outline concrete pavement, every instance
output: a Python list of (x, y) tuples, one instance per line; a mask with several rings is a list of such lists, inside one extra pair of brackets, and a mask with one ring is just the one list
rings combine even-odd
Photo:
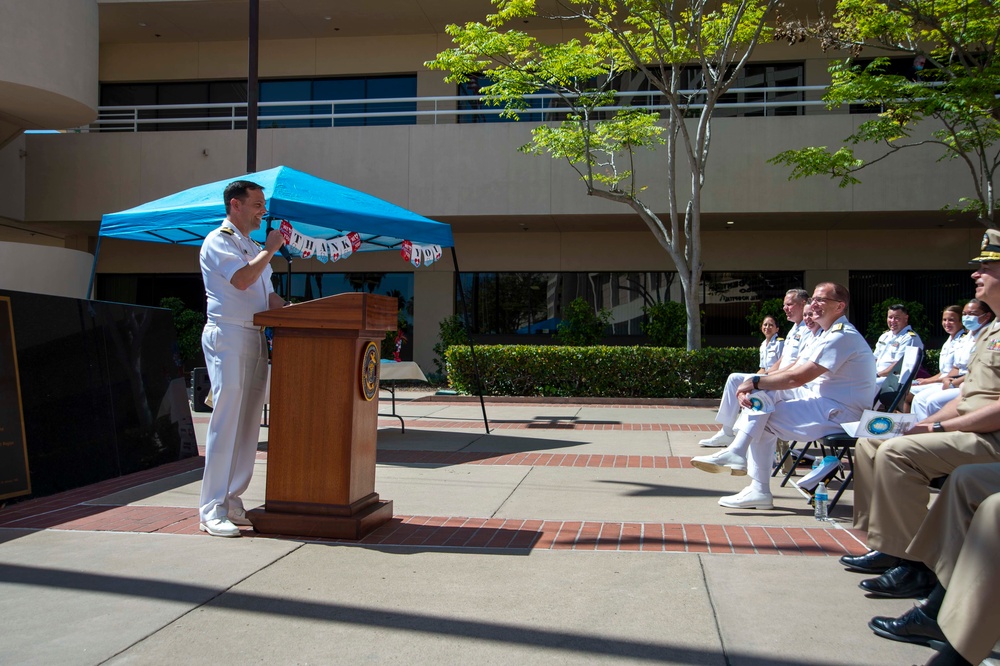
[[(197, 532), (198, 460), (190, 460), (59, 496), (0, 509), (0, 664), (61, 664), (600, 663), (775, 665), (923, 664), (931, 650), (877, 638), (865, 627), (870, 616), (902, 614), (912, 601), (868, 599), (856, 585), (863, 576), (842, 571), (835, 556), (865, 549), (847, 527), (852, 492), (847, 491), (829, 524), (817, 523), (797, 491), (773, 484), (774, 511), (733, 511), (718, 506), (715, 499), (743, 488), (745, 478), (705, 474), (686, 463), (712, 427), (713, 409), (536, 402), (488, 404), (493, 433), (485, 434), (478, 403), (426, 401), (420, 392), (399, 392), (396, 409), (407, 421), (404, 435), (395, 419), (380, 419), (376, 492), (394, 502), (395, 519), (359, 544), (319, 540), (264, 538), (247, 529), (241, 539), (212, 538)], [(248, 509), (264, 502), (267, 428), (263, 429), (255, 479), (245, 497)], [(197, 416), (196, 429), (202, 442), (207, 417)]]

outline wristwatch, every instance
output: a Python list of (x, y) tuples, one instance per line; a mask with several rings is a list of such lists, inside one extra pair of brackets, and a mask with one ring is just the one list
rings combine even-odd
[(759, 390), (759, 382), (761, 378), (759, 375), (754, 375), (751, 379), (753, 387), (755, 390)]
[(935, 432), (947, 432), (941, 422), (934, 422), (932, 425), (932, 431)]

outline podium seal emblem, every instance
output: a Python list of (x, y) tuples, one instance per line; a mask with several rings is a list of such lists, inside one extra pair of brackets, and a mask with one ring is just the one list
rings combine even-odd
[(362, 356), (361, 373), (360, 377), (362, 393), (367, 401), (373, 400), (378, 391), (380, 354), (379, 347), (375, 342), (369, 341), (365, 348)]

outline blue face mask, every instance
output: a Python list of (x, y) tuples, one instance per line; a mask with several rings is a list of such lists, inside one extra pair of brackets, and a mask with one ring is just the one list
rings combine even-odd
[(981, 328), (982, 324), (980, 321), (980, 317), (973, 315), (962, 315), (962, 323), (964, 327), (971, 332), (974, 332)]

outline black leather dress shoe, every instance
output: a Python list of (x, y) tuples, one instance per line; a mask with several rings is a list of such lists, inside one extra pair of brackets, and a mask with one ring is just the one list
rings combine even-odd
[(887, 571), (877, 578), (864, 580), (858, 585), (872, 596), (898, 598), (918, 598), (925, 597), (935, 587), (937, 580), (935, 574), (925, 567), (908, 564), (902, 564)]
[(901, 562), (900, 558), (880, 552), (876, 550), (872, 550), (865, 554), (860, 556), (842, 556), (839, 561), (844, 566), (850, 570), (865, 573), (876, 574), (880, 574), (900, 564)]
[(882, 617), (874, 617), (868, 624), (875, 634), (892, 640), (923, 645), (936, 649), (940, 649), (948, 642), (937, 622), (926, 615), (920, 607), (914, 607), (898, 618)]

